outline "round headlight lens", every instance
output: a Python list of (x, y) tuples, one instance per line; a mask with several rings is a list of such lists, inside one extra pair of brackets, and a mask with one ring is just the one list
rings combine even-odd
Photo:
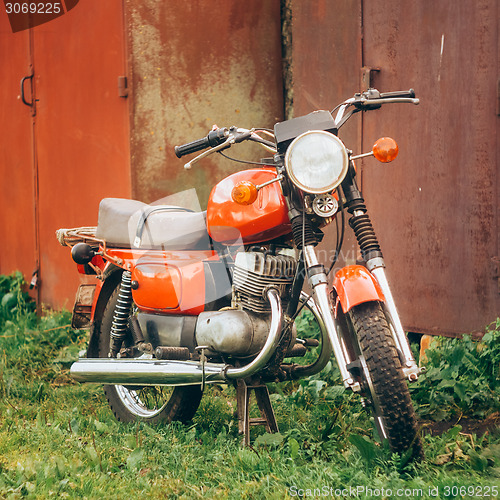
[(285, 157), (285, 163), (288, 174), (293, 183), (303, 191), (316, 194), (331, 192), (343, 181), (348, 169), (348, 157), (346, 149), (341, 140), (331, 133), (324, 131), (308, 131), (295, 138), (287, 150)]

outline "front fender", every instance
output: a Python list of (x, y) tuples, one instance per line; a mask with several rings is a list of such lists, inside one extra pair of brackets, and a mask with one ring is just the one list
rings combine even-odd
[(358, 265), (351, 265), (341, 269), (336, 273), (333, 284), (335, 290), (343, 312), (346, 313), (353, 307), (362, 303), (373, 301), (385, 302), (385, 298), (379, 284), (376, 279), (365, 267)]

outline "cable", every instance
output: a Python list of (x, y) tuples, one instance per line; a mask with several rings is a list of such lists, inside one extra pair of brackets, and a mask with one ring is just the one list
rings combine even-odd
[(275, 167), (276, 165), (274, 164), (249, 161), (242, 160), (230, 157), (223, 153), (224, 152), (219, 151), (218, 154), (229, 160), (239, 163), (245, 164), (249, 164), (263, 166), (270, 166)]
[(345, 218), (344, 207), (342, 199), (342, 194), (337, 190), (339, 201), (339, 210), (341, 214), (341, 222), (340, 239), (339, 237), (339, 233), (338, 218), (335, 219), (337, 232), (337, 242), (335, 254), (334, 258), (327, 273), (327, 277), (328, 276), (337, 262), (343, 245), (344, 236), (345, 232)]

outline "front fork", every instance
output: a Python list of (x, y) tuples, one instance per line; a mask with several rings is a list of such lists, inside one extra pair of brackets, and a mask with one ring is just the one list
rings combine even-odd
[[(303, 249), (304, 257), (310, 285), (313, 291), (315, 301), (324, 321), (327, 332), (337, 361), (344, 385), (358, 393), (361, 389), (359, 383), (353, 377), (348, 368), (355, 360), (351, 359), (343, 338), (340, 324), (336, 319), (332, 310), (327, 277), (324, 267), (319, 263), (313, 245), (305, 245)], [(400, 355), (404, 373), (407, 378), (412, 381), (416, 380), (420, 371), (414, 359), (398, 314), (395, 305), (385, 274), (382, 258), (378, 258), (367, 262), (367, 266), (377, 280), (385, 298), (384, 308), (390, 324), (393, 337)]]
[[(383, 306), (391, 328), (391, 332), (401, 357), (401, 361), (404, 373), (409, 381), (416, 381), (421, 370), (416, 363), (412, 353), (404, 330), (396, 308), (396, 306), (387, 279), (383, 262), (375, 264), (368, 260), (367, 267), (376, 278), (384, 295), (385, 299)], [(377, 261), (383, 259), (372, 259)]]
[(350, 357), (342, 336), (339, 323), (334, 316), (331, 305), (327, 276), (323, 265), (319, 263), (315, 250), (313, 245), (304, 245), (303, 252), (309, 283), (313, 291), (314, 299), (322, 317), (332, 346), (343, 381), (345, 387), (357, 392), (361, 390), (360, 384), (356, 381), (348, 370), (348, 366), (354, 361)]

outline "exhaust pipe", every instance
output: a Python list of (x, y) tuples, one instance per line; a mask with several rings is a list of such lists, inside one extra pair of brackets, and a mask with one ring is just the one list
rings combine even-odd
[(75, 380), (81, 382), (90, 382), (114, 385), (138, 385), (142, 386), (153, 385), (200, 385), (204, 379), (206, 383), (218, 383), (225, 382), (224, 371), (226, 364), (205, 363), (203, 367), (198, 361), (182, 361), (147, 359), (115, 359), (95, 358), (93, 359), (82, 359), (72, 365), (70, 373)]
[(229, 365), (214, 363), (202, 363), (195, 361), (162, 360), (154, 359), (111, 359), (101, 358), (81, 359), (71, 365), (70, 374), (77, 382), (88, 382), (113, 385), (137, 385), (144, 386), (167, 385), (202, 385), (206, 383), (221, 383), (248, 377), (263, 369), (273, 354), (278, 345), (283, 324), (283, 312), (279, 294), (276, 289), (271, 288), (266, 292), (271, 306), (271, 325), (268, 337), (263, 348), (253, 361), (244, 367), (236, 368)]

